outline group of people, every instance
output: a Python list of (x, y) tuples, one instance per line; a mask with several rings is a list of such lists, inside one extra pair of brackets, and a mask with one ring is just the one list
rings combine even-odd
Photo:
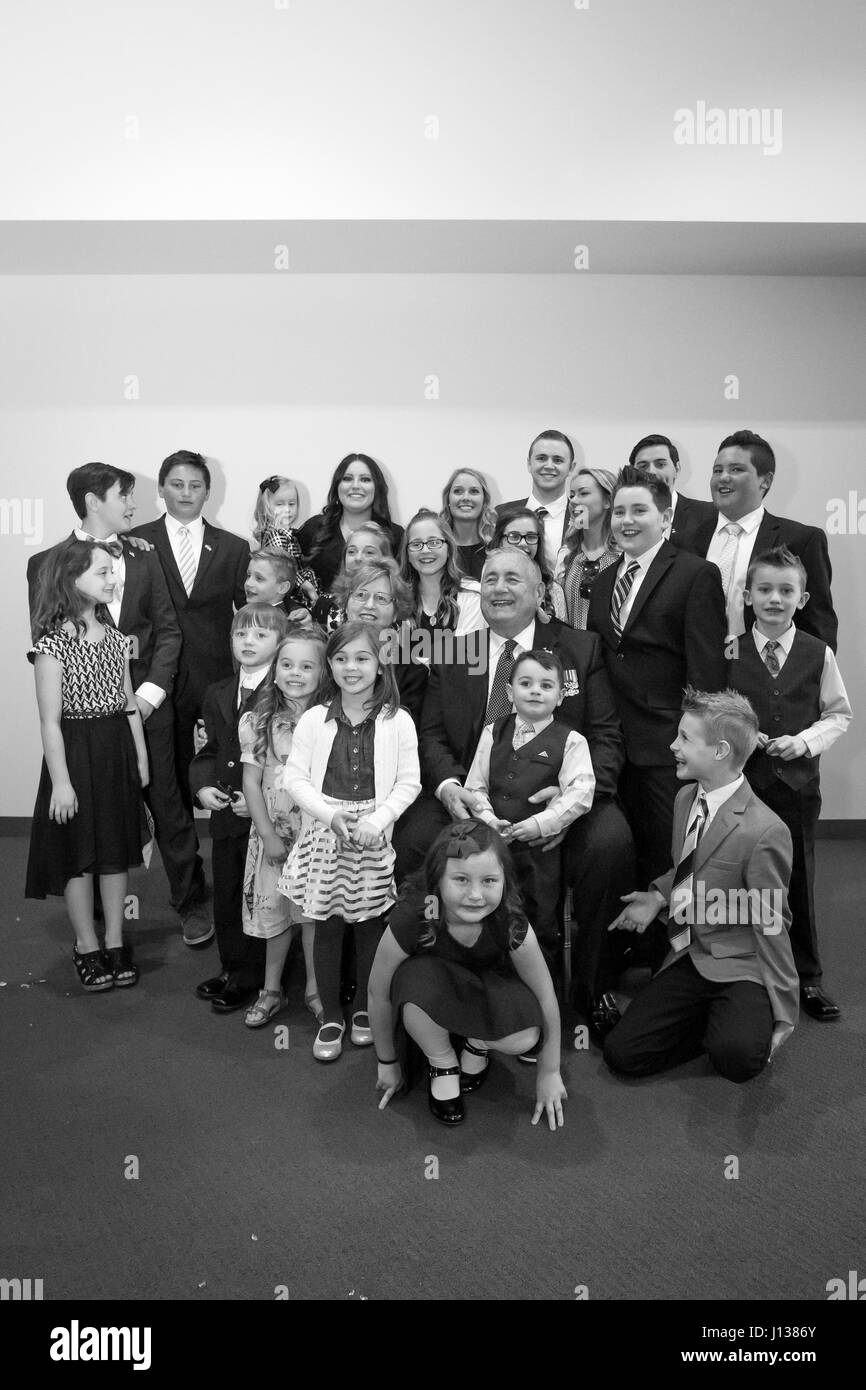
[[(243, 1010), (246, 1026), (259, 1029), (285, 1009), (288, 948), (300, 934), (317, 1061), (336, 1062), (345, 1042), (375, 1049), (383, 1107), (427, 1059), (429, 1108), (446, 1125), (464, 1120), (465, 1098), (485, 1082), (491, 1050), (520, 1057), (538, 1069), (533, 1122), (563, 1123), (559, 1012), (553, 982), (561, 957), (564, 894), (570, 889), (576, 926), (574, 1001), (615, 1072), (646, 1075), (706, 1051), (719, 1073), (738, 1082), (757, 1075), (793, 1029), (799, 1008), (826, 1022), (840, 1010), (823, 988), (814, 903), (814, 835), (820, 811), (819, 759), (852, 718), (838, 667), (828, 542), (820, 529), (771, 515), (763, 504), (776, 472), (771, 445), (747, 429), (723, 439), (710, 473), (711, 504), (678, 492), (679, 453), (666, 435), (641, 438), (619, 472), (578, 466), (569, 436), (549, 428), (528, 447), (529, 495), (494, 507), (487, 479), (474, 468), (453, 471), (435, 508), (420, 508), (403, 528), (392, 519), (386, 477), (371, 456), (351, 453), (336, 466), (322, 511), (300, 524), (298, 483), (279, 473), (262, 480), (253, 507), (253, 545), (203, 519), (212, 479), (204, 456), (183, 449), (163, 460), (157, 480), (166, 515), (134, 528), (134, 475), (101, 462), (73, 469), (66, 486), (77, 520), (72, 535), (28, 564), (35, 678), (44, 753), (27, 872), (27, 896), (63, 895), (74, 936), (73, 964), (87, 992), (134, 986), (139, 976), (122, 917), (129, 869), (143, 862), (152, 826), (187, 946), (218, 945), (221, 968), (195, 990), (218, 1014)], [(213, 894), (206, 884), (193, 817), (196, 805), (210, 812)], [(641, 965), (652, 975), (623, 1011), (615, 991), (626, 969)]]

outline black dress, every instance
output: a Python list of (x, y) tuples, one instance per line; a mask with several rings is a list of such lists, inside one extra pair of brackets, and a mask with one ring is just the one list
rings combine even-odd
[(44, 758), (32, 823), (25, 893), (28, 899), (63, 895), (68, 880), (84, 873), (116, 874), (143, 863), (142, 847), (148, 838), (136, 752), (127, 714), (124, 681), (126, 639), (114, 628), (107, 628), (99, 643), (86, 642), (59, 630), (39, 638), (29, 658), (40, 652), (55, 657), (62, 665), (62, 710), (60, 723), (70, 781), (79, 805), (71, 820), (62, 825), (49, 818), (53, 783)]
[(466, 545), (458, 545), (458, 558), (460, 567), (464, 574), (473, 579), (480, 581), (487, 552), (487, 542), (479, 541)]
[[(301, 527), (298, 533), (299, 542), (308, 561), (315, 574), (321, 591), (326, 592), (330, 589), (342, 565), (346, 542), (339, 526), (331, 539), (318, 548), (318, 537), (324, 521), (324, 514), (316, 514), (307, 520)], [(403, 534), (403, 528), (393, 522), (384, 528), (390, 535), (393, 554), (397, 554)]]

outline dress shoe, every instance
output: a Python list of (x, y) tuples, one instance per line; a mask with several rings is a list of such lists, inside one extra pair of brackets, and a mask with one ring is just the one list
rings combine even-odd
[(326, 1023), (321, 1025), (313, 1045), (313, 1057), (319, 1062), (331, 1062), (336, 1060), (340, 1057), (342, 1050), (342, 1042), (346, 1024)]
[(212, 1011), (222, 1014), (226, 1014), (242, 1008), (250, 1004), (257, 997), (258, 991), (248, 986), (240, 985), (229, 980), (219, 995), (212, 999)]
[(210, 978), (197, 986), (195, 990), (197, 997), (211, 1002), (223, 992), (229, 981), (229, 972), (224, 970), (220, 975)]
[(593, 1002), (588, 1014), (588, 1022), (590, 1035), (598, 1045), (602, 1045), (608, 1035), (621, 1019), (622, 1014), (612, 993), (604, 993)]
[(460, 1093), (454, 1098), (440, 1100), (433, 1095), (432, 1084), (435, 1078), (445, 1076), (460, 1076), (460, 1070), (459, 1066), (442, 1069), (429, 1065), (429, 1109), (436, 1119), (447, 1125), (455, 1125), (461, 1123), (465, 1117), (463, 1099)]
[(203, 906), (196, 904), (181, 912), (181, 919), (184, 944), (192, 948), (204, 947), (214, 936), (214, 927), (212, 919)]
[(841, 1016), (840, 1007), (817, 985), (809, 985), (803, 984), (800, 988), (800, 998), (801, 1008), (811, 1017), (819, 1021), (831, 1021), (837, 1019)]
[(350, 1037), (353, 1045), (360, 1047), (366, 1047), (373, 1045), (373, 1034), (369, 1022), (369, 1014), (365, 1011), (360, 1011), (352, 1014), (352, 1025)]
[[(473, 1047), (468, 1041), (464, 1041), (461, 1053), (460, 1082), (460, 1089), (463, 1094), (475, 1092), (482, 1086), (488, 1075), (490, 1068), (489, 1055), (487, 1051)], [(486, 1064), (479, 1072), (468, 1072), (463, 1069), (463, 1056), (464, 1052), (476, 1057), (482, 1057), (486, 1059)]]

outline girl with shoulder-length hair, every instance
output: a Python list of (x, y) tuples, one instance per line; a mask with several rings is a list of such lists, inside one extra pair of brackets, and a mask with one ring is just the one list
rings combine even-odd
[(492, 540), (497, 518), (488, 486), (483, 474), (472, 468), (459, 468), (452, 473), (443, 490), (440, 517), (453, 531), (458, 549), (458, 560), (461, 570), (472, 579), (480, 580), (486, 551)]
[(621, 559), (621, 552), (611, 537), (611, 517), (615, 475), (608, 470), (597, 468), (581, 468), (570, 477), (568, 486), (571, 520), (558, 561), (556, 578), (561, 585), (565, 596), (567, 622), (574, 628), (586, 630), (593, 583), (601, 572)]
[(352, 453), (343, 458), (334, 471), (323, 511), (309, 519), (300, 529), (299, 540), (322, 589), (329, 590), (340, 565), (345, 544), (353, 531), (370, 521), (375, 521), (391, 536), (392, 550), (396, 551), (402, 538), (402, 529), (391, 520), (388, 486), (381, 468), (368, 454)]

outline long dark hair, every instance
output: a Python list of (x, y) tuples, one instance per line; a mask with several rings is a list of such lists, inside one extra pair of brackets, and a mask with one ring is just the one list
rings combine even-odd
[[(82, 617), (89, 603), (76, 587), (75, 581), (90, 569), (95, 549), (105, 550), (112, 558), (119, 553), (116, 545), (91, 539), (81, 540), (73, 536), (61, 542), (49, 552), (38, 577), (33, 619), (34, 630), (37, 638), (62, 627), (65, 622), (72, 621), (80, 638), (86, 631), (88, 626)], [(106, 607), (102, 604), (95, 604), (95, 615), (100, 622), (105, 621)]]
[(339, 535), (342, 507), (338, 495), (339, 485), (351, 465), (356, 462), (363, 464), (369, 471), (374, 483), (374, 493), (370, 517), (390, 533), (392, 523), (390, 513), (387, 482), (380, 467), (370, 456), (360, 453), (353, 453), (344, 457), (337, 466), (332, 477), (325, 505), (322, 511), (322, 519), (312, 544), (308, 558), (310, 564), (314, 563), (321, 551)]
[[(257, 759), (264, 762), (269, 752), (275, 754), (274, 733), (281, 728), (293, 730), (302, 712), (296, 701), (286, 696), (277, 685), (275, 679), (278, 660), (284, 648), (293, 642), (307, 641), (321, 648), (322, 671), (324, 675), (327, 637), (322, 628), (316, 625), (295, 624), (290, 627), (286, 636), (280, 641), (265, 679), (259, 688), (252, 712), (255, 735), (254, 754)], [(314, 705), (321, 683), (321, 677), (316, 688), (312, 693), (307, 707)]]
[(369, 645), (370, 650), (379, 663), (379, 671), (373, 689), (372, 698), (365, 707), (373, 720), (383, 711), (386, 718), (392, 718), (400, 707), (400, 697), (392, 664), (384, 660), (381, 653), (378, 635), (370, 624), (358, 621), (350, 621), (343, 624), (330, 634), (325, 651), (325, 669), (317, 700), (328, 705), (335, 696), (341, 696), (342, 692), (333, 677), (330, 667), (330, 660), (350, 642), (363, 636)]
[(439, 598), (433, 621), (435, 626), (443, 628), (456, 628), (459, 614), (458, 599), (465, 576), (460, 566), (458, 546), (452, 530), (445, 520), (428, 508), (421, 508), (408, 522), (402, 539), (399, 558), (402, 578), (411, 587), (414, 603), (414, 619), (417, 626), (424, 617), (421, 598), (421, 576), (410, 563), (408, 547), (411, 531), (416, 522), (431, 521), (437, 526), (446, 544), (446, 564), (438, 573), (440, 590)]
[(546, 589), (548, 589), (553, 577), (547, 568), (545, 557), (545, 543), (544, 520), (538, 516), (536, 512), (528, 508), (520, 506), (508, 509), (499, 515), (493, 537), (487, 550), (508, 549), (503, 537), (513, 522), (519, 519), (530, 519), (534, 525), (539, 537), (534, 559), (540, 571)]
[[(464, 858), (492, 849), (502, 868), (504, 877), (503, 895), (499, 905), (485, 921), (501, 949), (511, 949), (526, 932), (527, 923), (513, 860), (507, 845), (498, 832), (482, 822), (471, 819), (454, 823), (442, 830), (428, 851), (421, 869), (401, 884), (400, 899), (424, 894), (426, 931), (419, 941), (421, 948), (429, 948), (434, 944), (444, 923), (444, 911), (439, 889), (447, 861), (452, 858)], [(428, 911), (435, 901), (435, 912)]]

